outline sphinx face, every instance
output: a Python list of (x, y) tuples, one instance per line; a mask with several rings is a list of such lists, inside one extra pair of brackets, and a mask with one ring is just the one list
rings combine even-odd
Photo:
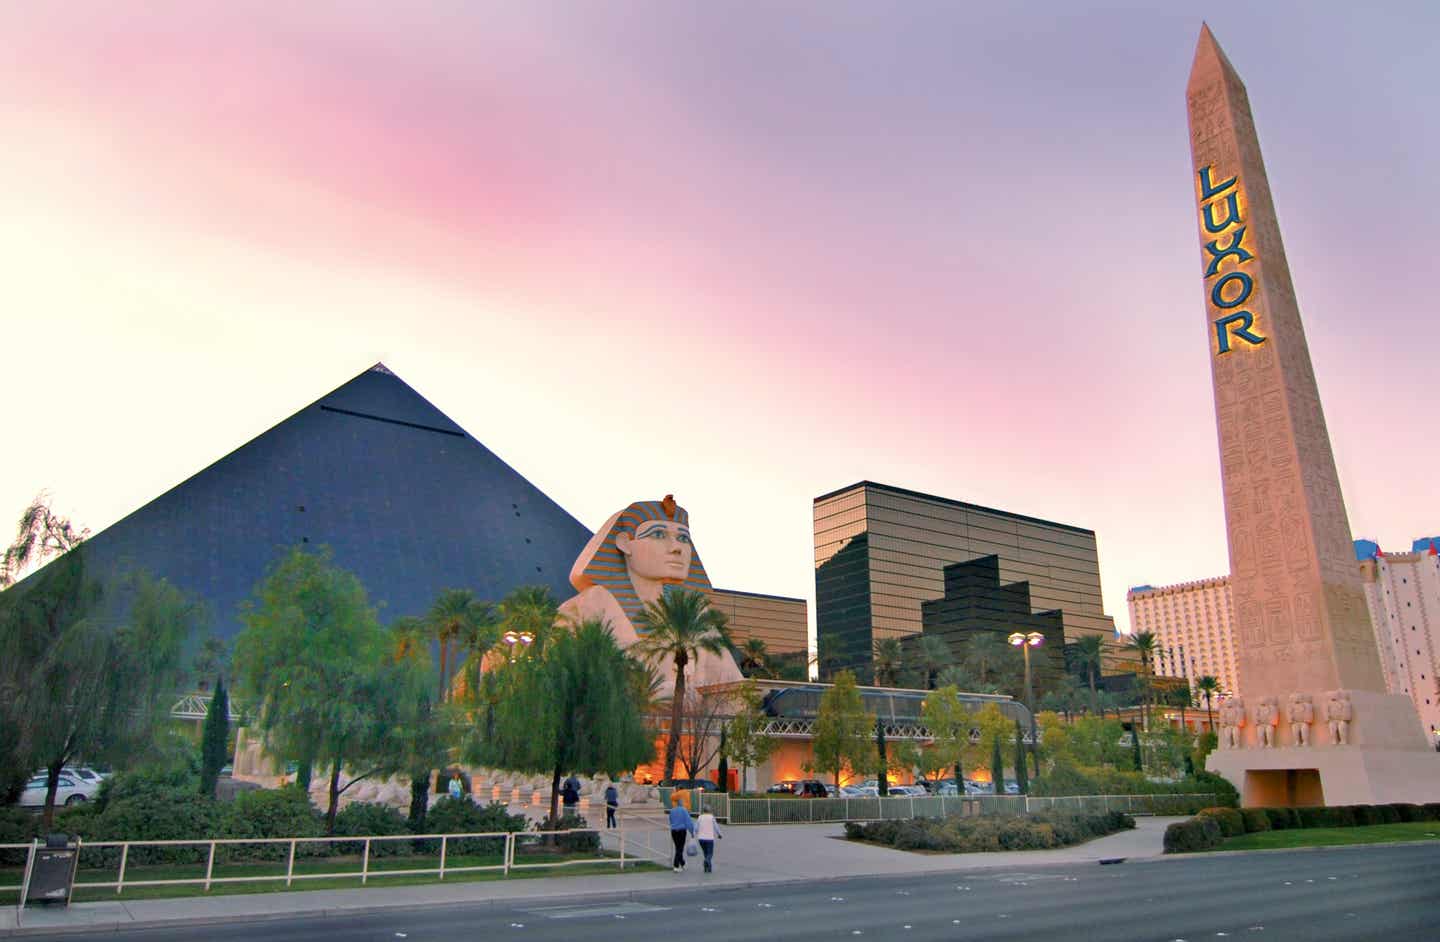
[(683, 581), (689, 572), (693, 551), (688, 528), (672, 521), (652, 520), (639, 524), (633, 536), (622, 532), (616, 536), (616, 545), (625, 556), (627, 568), (632, 575), (654, 580)]

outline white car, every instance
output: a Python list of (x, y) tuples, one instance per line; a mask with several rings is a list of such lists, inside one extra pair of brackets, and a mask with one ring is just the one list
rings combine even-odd
[(890, 797), (927, 797), (929, 793), (921, 786), (915, 785), (889, 785), (888, 790)]
[[(55, 798), (56, 805), (74, 805), (94, 798), (99, 789), (99, 780), (89, 784), (68, 771), (61, 771)], [(48, 776), (43, 774), (32, 777), (27, 783), (18, 803), (22, 807), (44, 807)]]

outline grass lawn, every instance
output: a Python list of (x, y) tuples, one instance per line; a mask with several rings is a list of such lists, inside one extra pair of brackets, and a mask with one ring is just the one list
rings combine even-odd
[[(126, 887), (118, 897), (113, 887), (85, 889), (85, 882), (115, 881), (118, 868), (82, 868), (76, 876), (75, 902), (120, 899), (146, 899), (286, 892), (360, 887), (361, 859), (357, 856), (297, 859), (293, 874), (346, 873), (354, 875), (296, 880), (287, 888), (283, 879), (240, 883), (213, 883), (207, 894), (202, 885), (156, 886), (129, 886), (129, 881), (205, 878), (205, 864), (126, 866)], [(620, 873), (616, 854), (580, 856), (531, 852), (517, 854), (509, 879)], [(371, 859), (368, 886), (400, 886), (441, 882), (436, 874), (406, 874), (384, 875), (386, 871), (438, 868), (438, 855), (382, 857)], [(500, 869), (455, 873), (450, 868), (501, 865), (500, 854), (465, 856), (454, 854), (448, 856), (445, 883), (508, 879)], [(287, 866), (282, 862), (216, 864), (212, 877), (284, 876)], [(0, 885), (19, 885), (23, 868), (4, 867), (0, 869)], [(650, 862), (627, 859), (624, 872), (658, 871), (660, 867)], [(526, 864), (554, 863), (573, 860), (568, 866), (538, 869), (523, 869)], [(0, 904), (14, 904), (18, 891), (0, 889)]]
[(1253, 833), (1227, 839), (1217, 850), (1231, 850), (1270, 849), (1429, 840), (1440, 840), (1440, 822), (1410, 822), (1368, 826), (1333, 828), (1292, 829)]

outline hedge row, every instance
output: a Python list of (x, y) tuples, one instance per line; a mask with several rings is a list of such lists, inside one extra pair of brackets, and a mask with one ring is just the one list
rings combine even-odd
[(1009, 816), (957, 816), (866, 822), (846, 822), (845, 827), (846, 838), (885, 844), (899, 849), (956, 852), (975, 852), (1055, 848), (1080, 843), (1093, 838), (1135, 827), (1134, 819), (1125, 813), (1071, 814), (1059, 811)]
[(1164, 836), (1164, 853), (1183, 853), (1215, 849), (1228, 837), (1271, 830), (1364, 826), (1422, 821), (1440, 821), (1440, 803), (1287, 808), (1206, 808), (1189, 820), (1170, 824)]
[[(326, 836), (324, 815), (314, 807), (306, 794), (294, 788), (241, 792), (233, 802), (214, 801), (185, 789), (149, 787), (108, 796), (108, 801), (90, 802), (57, 810), (53, 831), (80, 836), (85, 842), (286, 838), (317, 838)], [(373, 841), (371, 856), (438, 852), (438, 841), (423, 835), (524, 831), (528, 825), (525, 815), (510, 815), (503, 804), (478, 805), (467, 798), (455, 799), (446, 796), (435, 803), (415, 841)], [(361, 843), (353, 838), (368, 836), (397, 836), (410, 834), (405, 815), (386, 805), (353, 803), (337, 812), (333, 841), (298, 844), (298, 856), (327, 856), (360, 853)], [(15, 808), (0, 816), (0, 843), (22, 843), (40, 835), (41, 817)], [(194, 847), (132, 848), (128, 859), (135, 864), (193, 862), (209, 851), (199, 844)], [(288, 854), (287, 844), (224, 846), (216, 860), (279, 860)], [(500, 842), (494, 838), (473, 838), (451, 842), (448, 849), (455, 854), (499, 854)], [(82, 863), (106, 865), (120, 853), (118, 849), (86, 854)], [(596, 835), (573, 835), (565, 849), (583, 850), (588, 847), (570, 846), (587, 838), (598, 845)], [(23, 851), (0, 851), (0, 863), (14, 864)], [(585, 827), (583, 820), (571, 816), (561, 821), (562, 826)]]
[(1218, 804), (1232, 807), (1239, 804), (1239, 794), (1228, 780), (1214, 773), (1199, 771), (1176, 782), (1153, 782), (1141, 772), (1108, 768), (1089, 768), (1057, 762), (1041, 777), (1030, 784), (1029, 795), (1036, 797), (1056, 797), (1106, 795), (1155, 795), (1208, 793), (1215, 795)]

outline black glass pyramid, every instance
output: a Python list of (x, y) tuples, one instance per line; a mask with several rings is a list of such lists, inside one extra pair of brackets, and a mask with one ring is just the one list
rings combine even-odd
[(228, 638), (239, 632), (238, 607), (281, 554), (294, 545), (330, 546), (336, 563), (359, 576), (384, 621), (426, 611), (443, 588), (468, 588), (483, 600), (497, 601), (520, 585), (545, 585), (561, 600), (572, 594), (567, 572), (591, 535), (584, 526), (382, 365), (376, 365), (89, 539), (86, 565), (109, 588), (106, 609), (121, 611), (123, 573), (140, 568), (165, 579), (209, 604), (215, 633)]

